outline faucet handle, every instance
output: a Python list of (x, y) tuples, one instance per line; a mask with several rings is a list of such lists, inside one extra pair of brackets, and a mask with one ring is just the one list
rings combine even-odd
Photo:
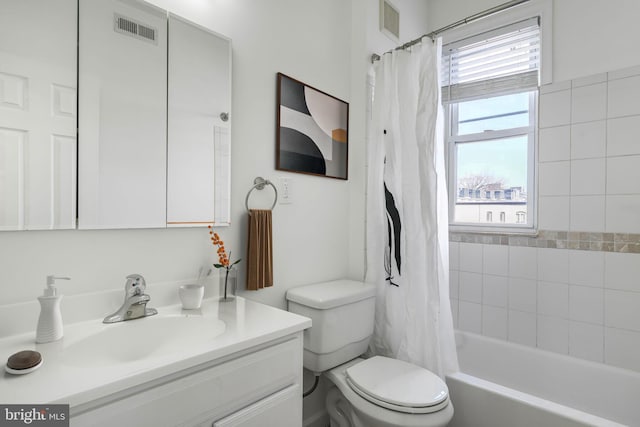
[(146, 286), (146, 282), (143, 276), (138, 274), (131, 274), (126, 277), (127, 280), (125, 286), (125, 291), (128, 297), (139, 295), (141, 295), (145, 293)]

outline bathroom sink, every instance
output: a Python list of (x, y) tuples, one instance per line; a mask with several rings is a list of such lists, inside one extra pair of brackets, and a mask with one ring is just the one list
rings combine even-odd
[(69, 344), (64, 349), (63, 359), (65, 363), (80, 367), (104, 366), (115, 363), (136, 362), (151, 356), (166, 356), (181, 352), (185, 348), (196, 348), (207, 345), (211, 340), (225, 332), (226, 327), (224, 322), (216, 317), (206, 316), (167, 315), (143, 318), (104, 326), (101, 330)]

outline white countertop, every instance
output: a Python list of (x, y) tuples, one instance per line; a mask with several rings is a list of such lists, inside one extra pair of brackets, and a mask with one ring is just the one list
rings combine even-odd
[[(43, 364), (38, 370), (25, 375), (13, 375), (3, 372), (0, 376), (0, 403), (5, 404), (32, 404), (55, 403), (69, 404), (73, 408), (138, 385), (301, 331), (311, 326), (311, 319), (238, 297), (234, 302), (219, 303), (216, 299), (204, 300), (201, 310), (182, 310), (180, 305), (160, 307), (156, 316), (112, 324), (103, 324), (101, 318), (65, 326), (65, 334), (62, 340), (45, 344), (35, 344), (35, 332), (0, 339), (0, 357), (3, 364), (14, 353), (23, 350), (36, 350), (42, 354)], [(168, 317), (183, 322), (197, 321), (188, 333), (176, 333), (166, 326)], [(146, 331), (137, 339), (130, 331)], [(117, 342), (121, 331), (123, 342)]]

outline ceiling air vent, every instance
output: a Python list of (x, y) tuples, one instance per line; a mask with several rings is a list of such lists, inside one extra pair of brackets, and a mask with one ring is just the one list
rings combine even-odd
[(388, 0), (380, 0), (380, 28), (383, 33), (396, 42), (399, 42), (400, 36), (399, 32), (400, 28), (399, 10)]
[(156, 29), (127, 17), (116, 14), (114, 16), (114, 30), (119, 33), (137, 38), (138, 39), (157, 44), (157, 31)]

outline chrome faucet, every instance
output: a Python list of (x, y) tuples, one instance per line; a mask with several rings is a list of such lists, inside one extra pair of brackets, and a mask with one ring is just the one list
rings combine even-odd
[(103, 323), (112, 323), (130, 320), (157, 314), (157, 310), (152, 308), (147, 308), (146, 305), (150, 300), (150, 296), (145, 293), (146, 283), (144, 277), (138, 274), (131, 274), (126, 277), (125, 292), (125, 300), (122, 306), (114, 313), (104, 318)]

